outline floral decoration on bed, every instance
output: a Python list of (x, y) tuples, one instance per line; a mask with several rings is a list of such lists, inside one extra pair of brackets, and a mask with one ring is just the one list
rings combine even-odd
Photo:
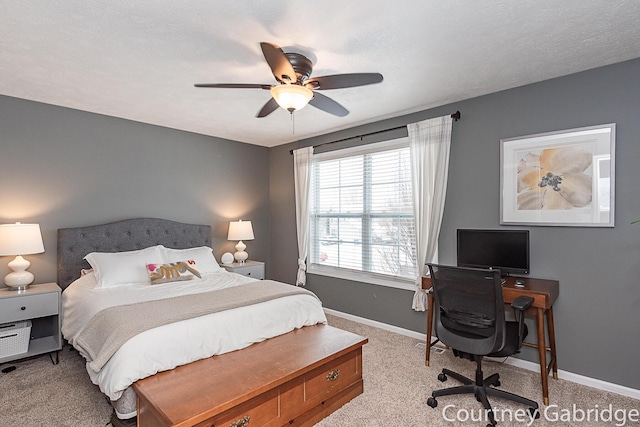
[(195, 260), (189, 260), (185, 261), (175, 262), (163, 264), (148, 264), (146, 265), (151, 283), (152, 285), (170, 282), (188, 280), (195, 278), (193, 277), (201, 278), (200, 272), (195, 267), (196, 263)]

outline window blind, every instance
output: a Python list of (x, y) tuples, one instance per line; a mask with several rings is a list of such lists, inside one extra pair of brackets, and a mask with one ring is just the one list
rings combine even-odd
[(332, 152), (330, 156), (315, 155), (312, 167), (312, 180), (310, 205), (310, 260), (313, 265), (411, 279), (415, 277), (416, 266), (415, 230), (412, 206), (411, 172), (408, 143), (402, 143), (400, 147), (396, 144), (376, 144), (375, 148), (370, 147), (357, 153), (342, 149), (343, 155)]

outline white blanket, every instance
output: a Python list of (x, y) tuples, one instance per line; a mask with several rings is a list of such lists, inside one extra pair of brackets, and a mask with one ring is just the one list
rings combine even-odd
[[(254, 343), (289, 332), (296, 328), (327, 322), (321, 305), (316, 298), (306, 295), (293, 295), (253, 305), (229, 310), (178, 322), (146, 331), (127, 341), (97, 374), (87, 366), (92, 382), (100, 387), (101, 391), (112, 400), (118, 400), (125, 389), (139, 379), (214, 355), (244, 348)], [(113, 288), (95, 289), (96, 280), (93, 274), (86, 275), (71, 284), (62, 294), (63, 308), (62, 332), (65, 338), (73, 345), (80, 332), (94, 314), (105, 308), (122, 304), (160, 299), (180, 295), (191, 294), (240, 285), (255, 280), (233, 273), (221, 272), (203, 276), (203, 279), (157, 285), (129, 285)]]

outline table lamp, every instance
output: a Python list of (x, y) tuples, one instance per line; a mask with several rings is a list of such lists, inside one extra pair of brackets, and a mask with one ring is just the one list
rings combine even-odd
[(246, 247), (242, 240), (253, 240), (254, 236), (251, 221), (244, 221), (240, 220), (238, 221), (231, 221), (229, 227), (228, 236), (228, 240), (236, 240), (240, 241), (235, 245), (236, 251), (233, 256), (237, 262), (243, 263), (248, 257), (248, 253), (245, 251)]
[(34, 275), (27, 270), (31, 263), (21, 256), (26, 255), (44, 253), (44, 247), (39, 224), (23, 224), (18, 222), (14, 224), (4, 224), (0, 225), (0, 256), (15, 255), (15, 259), (7, 264), (11, 272), (5, 276), (4, 280), (5, 284), (11, 288), (18, 290), (25, 290), (34, 280)]

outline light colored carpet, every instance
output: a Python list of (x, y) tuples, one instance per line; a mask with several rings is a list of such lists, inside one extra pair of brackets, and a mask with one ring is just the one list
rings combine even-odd
[[(363, 348), (364, 393), (357, 397), (320, 423), (315, 427), (358, 426), (376, 427), (389, 426), (442, 427), (463, 426), (486, 426), (488, 422), (484, 417), (483, 406), (471, 395), (446, 396), (438, 398), (438, 408), (431, 408), (425, 403), (433, 390), (460, 385), (454, 378), (442, 383), (436, 378), (444, 367), (471, 378), (475, 377), (475, 362), (456, 358), (448, 349), (439, 355), (432, 350), (429, 367), (424, 366), (425, 348), (415, 346), (422, 341), (332, 316), (328, 319), (332, 325), (367, 337), (370, 341)], [(510, 416), (508, 411), (515, 415), (517, 411), (527, 410), (525, 406), (498, 399), (489, 399), (496, 412), (503, 411), (502, 423), (497, 416), (498, 426), (574, 426), (581, 427), (604, 426), (634, 426), (640, 423), (628, 420), (623, 425), (620, 421), (624, 415), (640, 410), (640, 401), (630, 398), (580, 385), (564, 380), (549, 380), (549, 391), (550, 403), (546, 413), (543, 405), (539, 374), (509, 365), (484, 360), (483, 365), (484, 377), (499, 371), (502, 389), (525, 396), (538, 402), (542, 416), (531, 424), (531, 420), (524, 418), (520, 421)], [(610, 404), (612, 409), (611, 416), (602, 409), (608, 409)], [(586, 419), (588, 409), (592, 411), (591, 420)], [(585, 412), (584, 420), (580, 421), (581, 410)], [(611, 420), (602, 422), (602, 416)], [(618, 410), (618, 420), (613, 416)], [(475, 421), (481, 416), (485, 421)], [(597, 409), (599, 416), (597, 421), (595, 416)], [(523, 418), (528, 415), (522, 411)]]
[(20, 361), (8, 363), (1, 367), (16, 366), (16, 370), (7, 374), (0, 373), (0, 427), (33, 427), (37, 426), (50, 427), (104, 427), (110, 418), (112, 410), (105, 396), (91, 383), (82, 357), (66, 345), (59, 353), (59, 364), (55, 366), (47, 355)]
[[(432, 390), (458, 384), (453, 378), (442, 384), (436, 378), (443, 366), (467, 376), (474, 376), (475, 363), (455, 358), (448, 350), (441, 354), (432, 352), (431, 367), (424, 366), (424, 347), (416, 347), (418, 340), (329, 315), (329, 324), (362, 335), (369, 339), (363, 350), (364, 393), (318, 424), (317, 427), (338, 427), (347, 426), (362, 427), (411, 426), (420, 427), (485, 426), (487, 421), (470, 421), (484, 415), (481, 406), (473, 396), (451, 396), (438, 398), (438, 408), (432, 409), (425, 404)], [(82, 358), (66, 346), (60, 354), (60, 365), (55, 365), (45, 356), (15, 363), (18, 369), (6, 374), (0, 374), (0, 427), (104, 427), (110, 422), (111, 408), (105, 398), (89, 380)], [(629, 420), (622, 424), (622, 416), (640, 408), (640, 401), (561, 380), (550, 380), (550, 406), (546, 413), (532, 424), (526, 418), (519, 422), (509, 418), (509, 411), (523, 410), (523, 406), (496, 399), (492, 401), (495, 410), (504, 411), (503, 422), (498, 426), (631, 426), (640, 424)], [(485, 376), (497, 371), (501, 374), (501, 388), (537, 400), (544, 412), (538, 374), (505, 364), (486, 362), (484, 366)], [(585, 414), (583, 421), (575, 420), (582, 410)], [(591, 420), (586, 419), (588, 409), (592, 411)], [(597, 410), (599, 420), (593, 419)], [(601, 421), (609, 415), (610, 421)], [(610, 404), (613, 412), (607, 412)]]

